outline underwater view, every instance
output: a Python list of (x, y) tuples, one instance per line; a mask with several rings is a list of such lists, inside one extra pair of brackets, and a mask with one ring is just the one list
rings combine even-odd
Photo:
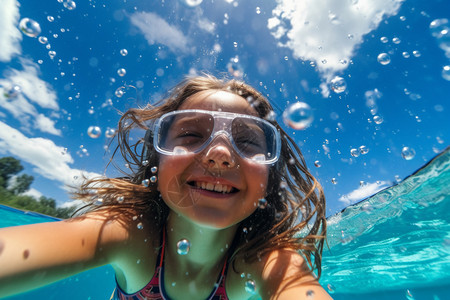
[[(328, 228), (320, 284), (336, 299), (448, 299), (450, 292), (449, 168), (450, 110), (450, 2), (446, 0), (421, 1), (417, 0), (271, 0), (179, 0), (175, 1), (105, 0), (76, 1), (70, 0), (1, 0), (0, 16), (0, 157), (12, 156), (22, 163), (24, 173), (33, 176), (33, 182), (24, 194), (37, 198), (51, 197), (61, 209), (80, 204), (68, 195), (68, 187), (80, 185), (82, 179), (98, 176), (120, 177), (127, 164), (106, 167), (112, 154), (108, 144), (116, 132), (121, 113), (131, 108), (158, 103), (174, 85), (188, 75), (208, 73), (219, 77), (236, 78), (255, 87), (269, 99), (274, 108), (273, 115), (300, 148), (311, 172), (322, 184), (326, 196)], [(113, 268), (101, 267), (46, 287), (6, 299), (109, 299), (115, 285)], [(47, 217), (0, 207), (0, 227), (50, 221)]]

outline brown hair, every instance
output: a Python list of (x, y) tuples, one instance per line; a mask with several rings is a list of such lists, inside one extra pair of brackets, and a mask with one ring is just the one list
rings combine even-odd
[[(152, 176), (152, 167), (158, 165), (158, 155), (151, 145), (142, 137), (133, 144), (130, 144), (130, 133), (137, 128), (147, 130), (152, 122), (165, 113), (177, 110), (184, 100), (198, 92), (210, 90), (221, 90), (236, 94), (248, 100), (260, 116), (268, 120), (280, 131), (282, 143), (280, 159), (270, 168), (268, 190), (266, 194), (267, 206), (256, 210), (253, 214), (240, 223), (231, 250), (231, 259), (233, 266), (237, 256), (243, 257), (246, 262), (252, 262), (273, 249), (291, 248), (301, 252), (313, 270), (317, 269), (319, 278), (321, 273), (321, 255), (323, 248), (326, 229), (325, 208), (325, 197), (321, 186), (308, 170), (304, 159), (299, 148), (272, 117), (273, 111), (269, 101), (255, 89), (238, 80), (222, 80), (210, 75), (188, 77), (174, 88), (165, 99), (155, 106), (149, 104), (145, 107), (131, 109), (124, 113), (120, 120), (116, 136), (118, 144), (110, 160), (117, 165), (113, 160), (118, 150), (127, 167), (124, 171), (125, 176), (120, 178), (111, 178), (93, 179), (86, 181), (76, 193), (74, 197), (90, 201), (90, 210), (113, 208), (119, 212), (137, 211), (155, 219), (155, 224), (162, 230), (170, 209), (165, 204), (156, 188), (156, 184), (150, 183), (149, 187), (142, 185), (142, 181)], [(100, 205), (93, 204), (100, 200)]]

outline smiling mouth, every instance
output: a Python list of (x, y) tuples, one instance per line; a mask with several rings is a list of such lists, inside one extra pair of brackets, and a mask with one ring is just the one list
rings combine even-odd
[(188, 181), (187, 184), (198, 189), (204, 190), (207, 191), (214, 192), (222, 194), (228, 194), (237, 193), (239, 190), (229, 185), (223, 184), (218, 183), (216, 184), (210, 182), (196, 181)]

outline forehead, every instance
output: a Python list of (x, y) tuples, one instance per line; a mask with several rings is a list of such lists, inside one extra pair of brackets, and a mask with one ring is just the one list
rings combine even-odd
[(205, 91), (199, 92), (186, 99), (178, 109), (180, 110), (189, 109), (200, 109), (214, 111), (218, 111), (231, 112), (250, 115), (258, 116), (256, 110), (250, 105), (246, 99), (236, 94), (224, 91), (215, 91)]

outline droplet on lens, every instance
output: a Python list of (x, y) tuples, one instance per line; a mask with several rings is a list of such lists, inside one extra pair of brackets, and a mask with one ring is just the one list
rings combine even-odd
[(415, 154), (416, 154), (414, 149), (409, 147), (403, 147), (402, 150), (401, 154), (404, 159), (406, 160), (410, 160), (414, 158)]
[(30, 37), (36, 37), (41, 33), (41, 29), (39, 23), (29, 18), (23, 18), (19, 23), (19, 27), (22, 32), (26, 35)]
[(312, 110), (309, 105), (303, 102), (296, 102), (288, 107), (283, 114), (283, 119), (286, 125), (294, 129), (298, 130), (302, 130), (308, 128), (311, 124), (313, 120), (313, 114)]
[(261, 209), (265, 209), (267, 207), (268, 203), (266, 199), (262, 198), (263, 199), (259, 199), (258, 202), (258, 207)]
[(121, 68), (117, 70), (117, 74), (122, 77), (126, 75), (126, 69), (122, 68)]
[(184, 255), (188, 254), (188, 253), (190, 249), (190, 242), (186, 239), (181, 239), (181, 240), (177, 242), (177, 253), (180, 255)]
[(254, 294), (256, 293), (256, 285), (254, 281), (250, 279), (245, 282), (245, 290), (247, 293)]
[(331, 80), (331, 88), (334, 92), (338, 94), (343, 92), (346, 90), (347, 86), (346, 82), (345, 82), (344, 78), (340, 77), (341, 76), (337, 76)]
[(387, 53), (382, 53), (378, 55), (377, 59), (380, 64), (385, 65), (389, 64), (391, 62), (390, 57)]
[(96, 126), (90, 126), (87, 131), (88, 135), (92, 138), (97, 138), (101, 135), (101, 131), (100, 127)]

